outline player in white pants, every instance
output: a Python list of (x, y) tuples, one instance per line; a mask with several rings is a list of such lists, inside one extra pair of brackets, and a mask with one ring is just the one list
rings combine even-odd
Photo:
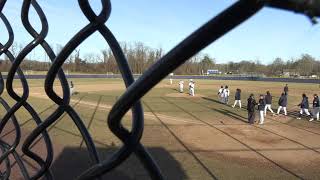
[(233, 107), (232, 105), (233, 109), (236, 105), (237, 104), (239, 104), (240, 109), (241, 107), (241, 91), (238, 87), (236, 90), (235, 97), (235, 101)]
[(230, 92), (228, 88), (228, 86), (225, 86), (224, 90), (223, 91), (223, 103), (228, 104), (229, 100)]
[(287, 117), (287, 110), (285, 106), (279, 106), (277, 112), (278, 116), (279, 115), (281, 110), (283, 109), (285, 117), (286, 115)]
[(224, 88), (222, 85), (218, 92), (218, 97), (221, 103), (222, 101), (223, 103), (223, 94)]
[(265, 101), (266, 105), (264, 111), (264, 115), (265, 117), (268, 109), (274, 116), (274, 112), (271, 107), (272, 103), (272, 97), (269, 91), (267, 91), (267, 93), (265, 97)]
[(193, 80), (191, 79), (190, 78), (189, 87), (189, 93), (191, 96), (195, 96), (195, 90), (194, 92), (195, 86), (195, 84)]
[(310, 115), (308, 108), (309, 110), (309, 105), (308, 96), (307, 98), (306, 94), (302, 94), (302, 100), (300, 104), (297, 106), (300, 106), (300, 113), (298, 118), (297, 116), (297, 119), (301, 119), (301, 118), (304, 112), (307, 116), (311, 116)]
[(317, 94), (314, 94), (313, 104), (313, 108), (312, 117), (309, 121), (312, 121), (316, 118), (318, 122), (320, 119), (319, 119), (320, 103), (319, 98)]
[(180, 81), (179, 84), (179, 92), (182, 93), (183, 93), (184, 81)]
[(70, 81), (70, 95), (73, 95), (74, 93), (74, 85), (72, 81)]
[(264, 114), (265, 104), (265, 100), (263, 95), (260, 95), (260, 98), (258, 103), (259, 117), (259, 123), (260, 125), (264, 123)]
[(287, 95), (284, 93), (282, 93), (280, 98), (279, 99), (278, 104), (279, 106), (277, 112), (278, 116), (281, 110), (282, 109), (284, 110), (284, 114), (287, 115), (287, 109), (286, 111), (287, 103)]

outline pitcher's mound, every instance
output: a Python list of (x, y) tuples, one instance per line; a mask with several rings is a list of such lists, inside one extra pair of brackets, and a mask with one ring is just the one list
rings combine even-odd
[(187, 93), (168, 93), (170, 94), (166, 94), (165, 96), (170, 97), (188, 97), (193, 98), (200, 97), (198, 98), (203, 97), (207, 97), (205, 95), (199, 94), (195, 94), (195, 96), (191, 96)]

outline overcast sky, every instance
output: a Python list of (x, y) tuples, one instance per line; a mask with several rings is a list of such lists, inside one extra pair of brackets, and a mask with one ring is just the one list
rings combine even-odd
[[(162, 47), (166, 52), (172, 48), (201, 25), (235, 2), (234, 0), (201, 0), (201, 1), (189, 0), (111, 0), (112, 6), (112, 10), (110, 18), (106, 24), (112, 31), (119, 41), (134, 42), (143, 42), (146, 46), (157, 48)], [(310, 22), (306, 17), (289, 12), (265, 8), (255, 16), (201, 52), (207, 53), (216, 59), (218, 63), (230, 61), (251, 60), (259, 60), (263, 63), (270, 63), (275, 57), (282, 57), (285, 59), (297, 58), (303, 53), (308, 53), (320, 60), (320, 25), (312, 26)], [(49, 32), (47, 40), (52, 45), (59, 44), (64, 45), (78, 31), (88, 23), (81, 11), (76, 0), (57, 1), (55, 0), (37, 0), (45, 12), (49, 23)], [(32, 40), (24, 28), (21, 22), (20, 15), (22, 0), (9, 0), (3, 10), (13, 27), (15, 35), (15, 41), (21, 43), (26, 44)], [(80, 47), (81, 56), (90, 53), (100, 53), (107, 45), (100, 35), (97, 33), (88, 39)], [(38, 30), (40, 26), (38, 18), (32, 10), (30, 13), (31, 22)], [(39, 47), (34, 52), (30, 54), (31, 58), (42, 58), (44, 55)], [(0, 41), (4, 42), (7, 38), (2, 22), (0, 24)], [(101, 7), (100, 0), (91, 0), (92, 7), (98, 12)]]

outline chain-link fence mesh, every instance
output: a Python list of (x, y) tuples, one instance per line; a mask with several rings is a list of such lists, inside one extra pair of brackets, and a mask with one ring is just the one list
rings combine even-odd
[[(80, 132), (85, 143), (92, 162), (94, 165), (79, 175), (77, 179), (91, 179), (98, 178), (117, 167), (133, 154), (140, 160), (152, 179), (164, 179), (157, 164), (140, 141), (142, 136), (144, 125), (144, 116), (142, 106), (139, 99), (170, 73), (198, 52), (252, 16), (265, 6), (271, 6), (303, 13), (310, 17), (313, 23), (316, 16), (320, 15), (320, 6), (319, 1), (311, 0), (240, 0), (230, 7), (206, 23), (171, 50), (154, 64), (140, 77), (135, 82), (126, 58), (117, 40), (105, 24), (111, 13), (111, 4), (109, 0), (101, 0), (102, 10), (98, 15), (93, 12), (88, 0), (78, 0), (79, 6), (89, 22), (86, 26), (79, 30), (62, 49), (59, 53), (55, 54), (46, 39), (49, 26), (44, 12), (36, 0), (22, 0), (21, 18), (24, 28), (34, 39), (22, 49), (15, 58), (9, 50), (14, 40), (14, 32), (2, 9), (5, 8), (6, 0), (0, 0), (0, 16), (6, 28), (9, 37), (7, 42), (0, 44), (0, 55), (5, 54), (12, 64), (5, 83), (0, 72), (0, 94), (2, 95), (5, 88), (8, 94), (15, 102), (12, 106), (8, 105), (7, 100), (0, 96), (0, 102), (6, 111), (0, 122), (0, 134), (2, 135), (8, 122), (13, 122), (15, 137), (11, 143), (0, 140), (1, 154), (0, 158), (1, 168), (0, 175), (1, 179), (10, 179), (12, 173), (10, 161), (15, 160), (24, 179), (37, 179), (42, 178), (53, 179), (53, 175), (49, 169), (53, 161), (53, 145), (50, 139), (47, 129), (65, 113), (69, 116)], [(68, 57), (81, 43), (95, 32), (99, 32), (113, 52), (127, 89), (117, 101), (107, 116), (107, 127), (123, 142), (123, 146), (118, 149), (109, 159), (100, 159), (97, 153), (97, 149), (87, 129), (79, 115), (70, 104), (70, 91), (67, 78), (61, 67)], [(46, 76), (44, 86), (46, 94), (58, 107), (46, 119), (42, 119), (28, 101), (29, 93), (29, 88), (27, 80), (20, 67), (26, 56), (38, 46), (42, 47), (52, 62), (51, 66)], [(15, 114), (22, 107), (31, 115), (37, 126), (22, 142), (20, 126)], [(22, 153), (36, 163), (40, 168), (36, 173), (30, 174), (17, 150), (18, 145), (21, 145)], [(46, 156), (44, 158), (30, 149), (39, 136), (44, 139)], [(41, 26), (40, 32), (35, 30), (30, 21), (29, 12), (32, 6), (40, 18)], [(132, 111), (132, 129), (128, 130), (122, 124), (122, 117), (131, 109)], [(16, 74), (19, 78), (23, 91), (21, 95), (13, 88), (13, 82)], [(53, 86), (56, 76), (61, 84), (63, 95), (59, 96), (55, 91)], [(7, 32), (1, 32), (2, 36)]]

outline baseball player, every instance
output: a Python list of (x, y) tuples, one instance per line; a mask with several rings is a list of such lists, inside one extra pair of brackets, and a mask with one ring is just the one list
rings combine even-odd
[(253, 94), (251, 94), (247, 101), (249, 103), (247, 103), (248, 119), (249, 124), (254, 124), (255, 118), (255, 105), (257, 105), (257, 103), (256, 102)]
[(226, 85), (223, 92), (223, 101), (225, 104), (229, 104), (228, 103), (230, 92), (227, 85)]
[(74, 93), (74, 85), (72, 81), (70, 81), (70, 94), (73, 95)]
[(277, 115), (279, 115), (281, 109), (285, 110), (284, 111), (284, 114), (287, 115), (287, 109), (286, 111), (287, 103), (287, 95), (284, 93), (282, 93), (280, 98), (279, 99), (278, 104), (279, 106), (277, 111)]
[(173, 79), (174, 73), (170, 73), (169, 76), (170, 85), (174, 84), (173, 83)]
[(238, 102), (239, 104), (240, 109), (241, 107), (241, 89), (237, 88), (236, 90), (235, 97), (235, 101), (233, 106), (232, 107), (234, 108)]
[(297, 116), (297, 119), (301, 119), (301, 118), (304, 112), (305, 113), (306, 113), (307, 116), (311, 116), (308, 109), (309, 109), (309, 105), (308, 96), (307, 98), (306, 94), (302, 94), (302, 100), (300, 104), (297, 106), (300, 106), (300, 113), (298, 118)]
[(183, 93), (184, 81), (180, 81), (179, 84), (179, 92), (182, 93)]
[(319, 108), (320, 102), (319, 98), (317, 94), (314, 94), (313, 104), (313, 108), (312, 117), (309, 121), (313, 121), (315, 117), (317, 120), (318, 122), (319, 120), (319, 114), (320, 106)]
[(288, 95), (289, 87), (288, 89), (288, 84), (286, 84), (284, 88), (284, 91), (285, 95)]
[(267, 110), (270, 110), (273, 115), (274, 115), (274, 112), (271, 107), (272, 103), (272, 97), (269, 91), (267, 91), (267, 93), (265, 97), (265, 101), (266, 105), (264, 111), (264, 116), (266, 116)]
[(264, 122), (264, 117), (265, 103), (264, 95), (260, 95), (260, 98), (258, 103), (259, 117), (259, 124), (263, 124)]
[(223, 94), (224, 88), (222, 85), (218, 92), (218, 97), (221, 103), (222, 101), (223, 103)]
[(195, 91), (194, 93), (195, 85), (195, 84), (193, 80), (191, 79), (190, 78), (189, 87), (189, 93), (191, 96), (195, 96)]

